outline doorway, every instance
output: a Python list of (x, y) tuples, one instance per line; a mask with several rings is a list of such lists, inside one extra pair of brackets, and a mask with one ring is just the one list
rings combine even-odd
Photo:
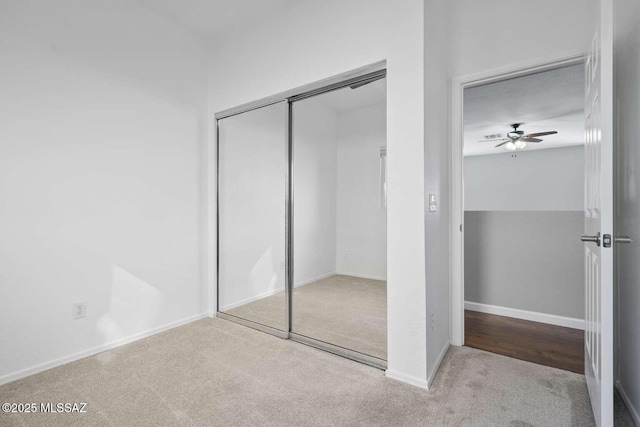
[(581, 234), (584, 222), (584, 62), (581, 56), (561, 62), (468, 83), (461, 94), (463, 109), (463, 146), (460, 151), (460, 186), (464, 191), (459, 204), (460, 224), (460, 309), (464, 316), (460, 330), (463, 344), (505, 355), (580, 373), (584, 372), (584, 279), (583, 246), (577, 237)]
[(386, 314), (386, 84), (384, 64), (375, 64), (353, 72), (217, 114), (218, 144), (218, 263), (217, 310), (219, 317), (344, 356), (380, 368), (386, 368), (387, 321)]

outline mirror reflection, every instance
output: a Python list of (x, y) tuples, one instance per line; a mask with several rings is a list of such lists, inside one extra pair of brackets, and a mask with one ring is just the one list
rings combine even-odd
[(218, 213), (219, 217), (218, 278), (218, 311), (284, 331), (288, 330), (287, 309), (288, 305), (285, 292), (286, 264), (286, 202), (288, 163), (287, 123), (288, 107), (286, 101), (219, 120), (218, 155)]
[(382, 79), (364, 85), (360, 84), (293, 102), (293, 210), (294, 214), (293, 249), (294, 270), (292, 312), (292, 332), (317, 340), (386, 360), (387, 356), (386, 282), (386, 81)]

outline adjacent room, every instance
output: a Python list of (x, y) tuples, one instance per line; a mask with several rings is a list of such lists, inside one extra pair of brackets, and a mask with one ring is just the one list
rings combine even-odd
[(465, 310), (465, 345), (579, 373), (584, 373), (584, 254), (580, 238), (584, 222), (584, 130), (584, 66), (577, 64), (464, 89), (465, 140), (464, 149)]

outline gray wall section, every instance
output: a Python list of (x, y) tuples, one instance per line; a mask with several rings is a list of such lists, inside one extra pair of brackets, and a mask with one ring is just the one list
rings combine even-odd
[(465, 216), (465, 300), (480, 303), (582, 319), (584, 318), (584, 268), (583, 246), (579, 238), (582, 233), (584, 219), (582, 211), (466, 211)]

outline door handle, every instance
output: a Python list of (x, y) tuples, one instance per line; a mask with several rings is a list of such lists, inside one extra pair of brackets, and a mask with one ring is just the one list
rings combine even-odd
[(581, 241), (584, 242), (589, 242), (596, 243), (597, 246), (600, 246), (601, 242), (600, 236), (601, 236), (600, 232), (598, 232), (597, 235), (594, 236), (584, 235), (581, 236)]
[(617, 243), (632, 243), (633, 241), (630, 237), (626, 236), (615, 236), (614, 238), (614, 242)]

